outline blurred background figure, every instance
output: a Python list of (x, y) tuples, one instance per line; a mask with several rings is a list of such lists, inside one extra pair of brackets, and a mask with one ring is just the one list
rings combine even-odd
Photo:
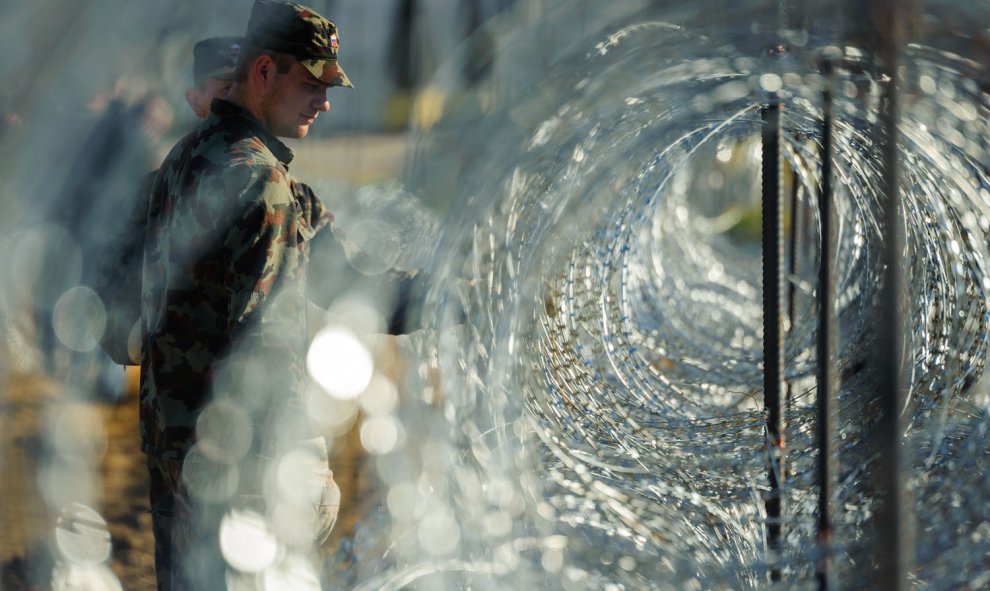
[(129, 210), (142, 179), (156, 166), (158, 144), (172, 123), (173, 110), (156, 91), (145, 91), (129, 101), (126, 97), (126, 83), (119, 83), (109, 97), (97, 95), (89, 104), (97, 113), (73, 161), (65, 168), (66, 173), (42, 205), (39, 222), (43, 226), (41, 264), (36, 280), (34, 313), (38, 346), (48, 375), (62, 378), (71, 377), (88, 384), (96, 377), (96, 392), (109, 394), (120, 385), (101, 382), (111, 363), (96, 345), (105, 329), (106, 310), (95, 291), (98, 259), (111, 246), (110, 238), (117, 235), (124, 220), (120, 214)]
[(227, 36), (204, 39), (196, 43), (193, 49), (193, 85), (186, 90), (185, 97), (188, 104), (199, 119), (204, 119), (208, 114), (213, 98), (224, 98), (231, 87), (234, 70), (241, 46), (244, 38)]

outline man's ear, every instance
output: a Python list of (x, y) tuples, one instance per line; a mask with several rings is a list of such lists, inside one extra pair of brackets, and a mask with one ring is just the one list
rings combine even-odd
[(258, 83), (262, 88), (267, 90), (274, 80), (277, 72), (277, 65), (271, 56), (262, 54), (254, 62), (251, 69)]
[(201, 104), (203, 98), (203, 94), (201, 90), (195, 87), (191, 87), (186, 90), (185, 97), (189, 105), (197, 116), (203, 117)]

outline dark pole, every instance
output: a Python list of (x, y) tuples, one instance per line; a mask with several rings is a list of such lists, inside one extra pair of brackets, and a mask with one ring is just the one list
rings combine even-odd
[(779, 582), (782, 521), (782, 503), (781, 484), (784, 474), (784, 439), (781, 397), (784, 362), (783, 348), (784, 336), (783, 329), (784, 261), (783, 202), (781, 194), (781, 106), (775, 94), (763, 110), (762, 145), (762, 242), (764, 337), (764, 401), (767, 417), (767, 436), (769, 459), (768, 475), (770, 487), (765, 503), (767, 518), (767, 535), (771, 580)]
[(901, 375), (903, 338), (902, 331), (902, 302), (904, 289), (901, 262), (904, 246), (901, 224), (901, 198), (899, 190), (898, 133), (899, 106), (897, 82), (903, 36), (904, 16), (899, 0), (880, 0), (875, 5), (880, 36), (879, 55), (882, 75), (885, 79), (880, 107), (882, 152), (882, 167), (883, 215), (885, 234), (883, 249), (884, 274), (879, 333), (878, 359), (880, 400), (879, 417), (875, 433), (878, 455), (876, 482), (880, 502), (876, 518), (877, 533), (875, 556), (879, 568), (876, 589), (883, 591), (901, 591), (907, 589), (908, 557), (909, 542), (905, 526), (906, 494), (904, 485), (901, 413), (905, 400), (905, 387)]
[(822, 67), (824, 80), (821, 162), (821, 193), (819, 201), (819, 215), (821, 222), (820, 259), (818, 289), (818, 329), (817, 352), (818, 356), (817, 391), (817, 435), (819, 451), (818, 476), (819, 487), (818, 520), (818, 543), (822, 556), (817, 565), (818, 588), (822, 591), (828, 591), (835, 588), (834, 578), (831, 562), (831, 542), (833, 525), (832, 508), (837, 470), (835, 454), (832, 445), (835, 435), (834, 412), (836, 393), (834, 362), (835, 324), (834, 304), (835, 298), (834, 280), (833, 223), (834, 209), (832, 183), (833, 149), (833, 128), (832, 63), (826, 58)]

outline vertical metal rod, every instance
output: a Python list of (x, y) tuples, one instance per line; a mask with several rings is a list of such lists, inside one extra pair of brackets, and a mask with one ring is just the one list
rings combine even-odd
[(787, 316), (792, 328), (796, 320), (796, 299), (797, 291), (794, 280), (799, 272), (800, 254), (805, 252), (806, 245), (802, 239), (810, 223), (809, 209), (805, 203), (800, 197), (801, 179), (797, 171), (784, 160), (782, 165), (784, 173), (790, 181), (790, 226), (788, 250), (786, 252), (790, 255), (788, 261), (788, 275), (785, 279), (787, 287)]
[(898, 133), (897, 125), (899, 120), (898, 79), (903, 21), (903, 12), (897, 0), (880, 1), (880, 14), (888, 17), (880, 22), (882, 44), (880, 48), (881, 72), (885, 79), (881, 103), (882, 179), (884, 228), (886, 233), (883, 247), (884, 277), (879, 330), (880, 412), (876, 433), (878, 459), (876, 484), (881, 497), (876, 519), (877, 533), (875, 554), (879, 569), (876, 588), (882, 591), (899, 591), (907, 589), (908, 551), (910, 545), (905, 527), (906, 494), (904, 484), (900, 416), (905, 400), (905, 393), (901, 375), (903, 338), (902, 319), (903, 279), (901, 265), (904, 242), (901, 226), (901, 196), (899, 190)]
[(833, 526), (832, 507), (837, 471), (837, 463), (833, 446), (835, 439), (834, 409), (836, 405), (836, 395), (834, 349), (835, 339), (833, 221), (834, 211), (832, 180), (833, 156), (833, 126), (832, 63), (827, 59), (822, 63), (824, 80), (821, 161), (821, 192), (818, 205), (821, 223), (819, 276), (818, 280), (817, 401), (817, 435), (819, 452), (818, 473), (819, 488), (817, 534), (822, 556), (816, 567), (819, 591), (828, 591), (835, 588), (831, 559), (831, 542)]
[(768, 474), (770, 489), (765, 502), (767, 517), (767, 538), (772, 581), (780, 581), (780, 560), (782, 524), (782, 502), (781, 485), (784, 473), (784, 439), (781, 397), (784, 363), (783, 333), (784, 259), (783, 202), (781, 191), (781, 106), (776, 96), (772, 96), (769, 105), (763, 109), (762, 146), (762, 243), (764, 335), (764, 402), (767, 415), (767, 431), (769, 458)]
[[(798, 254), (804, 251), (804, 246), (800, 241), (807, 223), (806, 218), (807, 208), (799, 198), (800, 186), (797, 173), (790, 167), (785, 165), (786, 173), (791, 180), (790, 193), (790, 227), (788, 248), (789, 258), (786, 286), (788, 330), (792, 330), (796, 323), (796, 291), (793, 279), (798, 275)], [(793, 405), (793, 388), (791, 383), (785, 380), (785, 402), (784, 417), (790, 415)]]

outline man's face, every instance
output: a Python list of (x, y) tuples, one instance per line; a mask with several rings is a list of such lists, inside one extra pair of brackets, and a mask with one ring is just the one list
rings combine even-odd
[(232, 81), (213, 78), (205, 78), (203, 93), (205, 106), (205, 113), (200, 117), (205, 117), (209, 110), (209, 106), (214, 98), (225, 98), (232, 85)]
[(319, 81), (297, 62), (293, 62), (289, 71), (284, 74), (277, 74), (274, 83), (262, 99), (260, 118), (270, 132), (277, 137), (298, 138), (305, 137), (320, 112), (328, 112), (330, 105), (326, 96), (328, 85)]

